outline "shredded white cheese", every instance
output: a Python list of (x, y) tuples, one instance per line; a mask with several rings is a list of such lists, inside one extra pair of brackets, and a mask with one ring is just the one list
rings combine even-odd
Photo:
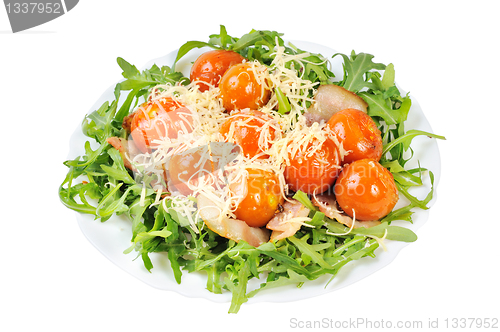
[[(257, 62), (249, 62), (257, 81), (262, 85), (262, 96), (266, 89), (271, 91), (269, 102), (257, 110), (270, 117), (270, 121), (263, 122), (261, 118), (249, 115), (228, 114), (223, 107), (219, 88), (213, 87), (201, 93), (195, 81), (186, 86), (176, 85), (160, 85), (155, 87), (150, 96), (151, 101), (169, 97), (188, 108), (191, 114), (184, 114), (181, 118), (183, 123), (176, 138), (166, 137), (152, 142), (156, 149), (151, 153), (138, 154), (131, 161), (140, 174), (155, 174), (159, 179), (163, 177), (173, 156), (188, 151), (200, 151), (203, 160), (220, 161), (225, 165), (210, 172), (202, 168), (192, 175), (186, 184), (194, 197), (202, 194), (212, 201), (220, 213), (220, 218), (236, 218), (234, 213), (247, 191), (248, 169), (259, 169), (275, 173), (278, 177), (283, 197), (288, 192), (283, 173), (286, 166), (290, 164), (290, 158), (300, 152), (308, 156), (316, 152), (330, 135), (324, 123), (315, 123), (308, 128), (305, 118), (302, 114), (306, 111), (308, 102), (313, 103), (312, 96), (317, 84), (304, 79), (298, 74), (298, 70), (305, 67), (307, 54), (287, 54), (284, 47), (279, 46), (274, 49), (274, 59), (269, 68)], [(254, 119), (261, 124), (258, 145), (263, 153), (250, 158), (239, 151), (236, 158), (230, 158), (231, 151), (223, 151), (232, 145), (223, 142), (236, 142), (234, 135), (236, 126), (250, 126)], [(167, 183), (170, 194), (163, 198), (161, 188), (156, 188), (157, 192), (154, 205), (171, 199), (171, 208), (189, 220), (190, 227), (197, 232), (198, 215), (193, 200), (180, 193)], [(278, 101), (274, 92), (277, 87), (288, 97), (291, 107), (290, 113), (282, 115), (277, 112)], [(221, 125), (232, 118), (236, 118), (225, 137), (220, 133)], [(309, 226), (306, 222), (311, 218), (294, 218), (286, 221)], [(346, 152), (339, 143), (335, 140), (342, 157)], [(141, 195), (141, 204), (144, 204), (145, 186)], [(164, 121), (163, 125), (166, 132), (168, 124)], [(259, 158), (263, 154), (269, 158)]]

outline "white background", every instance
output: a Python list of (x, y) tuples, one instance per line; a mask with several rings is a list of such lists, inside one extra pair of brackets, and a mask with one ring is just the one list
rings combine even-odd
[[(0, 95), (1, 189), (0, 242), (2, 249), (0, 280), (0, 331), (170, 331), (183, 328), (243, 331), (280, 331), (297, 330), (290, 321), (369, 319), (374, 322), (422, 321), (424, 327), (437, 318), (442, 329), (446, 318), (499, 318), (499, 200), (498, 134), (499, 123), (499, 60), (497, 3), (493, 1), (454, 2), (450, 1), (251, 1), (237, 5), (231, 1), (109, 1), (83, 0), (69, 13), (53, 21), (24, 32), (12, 34), (5, 10), (0, 8)], [(435, 133), (446, 136), (447, 140), (438, 142), (442, 160), (442, 175), (437, 191), (438, 198), (430, 213), (430, 219), (418, 232), (418, 241), (405, 248), (389, 266), (353, 285), (315, 298), (287, 303), (263, 303), (243, 305), (238, 315), (226, 314), (230, 304), (187, 298), (174, 292), (156, 290), (124, 272), (109, 261), (88, 242), (78, 227), (74, 214), (58, 201), (57, 188), (67, 172), (62, 163), (66, 158), (70, 136), (102, 92), (122, 76), (115, 59), (120, 56), (140, 67), (149, 60), (171, 52), (188, 40), (207, 40), (209, 34), (218, 33), (220, 24), (224, 24), (231, 35), (239, 36), (253, 29), (279, 30), (288, 39), (312, 41), (348, 54), (352, 50), (374, 54), (378, 62), (395, 64), (397, 82), (418, 100)]]

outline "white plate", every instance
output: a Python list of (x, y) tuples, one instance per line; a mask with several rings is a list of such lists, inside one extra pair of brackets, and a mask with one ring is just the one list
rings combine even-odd
[[(180, 285), (176, 283), (166, 254), (160, 253), (149, 254), (154, 266), (151, 274), (146, 270), (140, 257), (136, 259), (136, 253), (126, 255), (122, 252), (130, 246), (131, 232), (131, 222), (125, 217), (114, 217), (103, 223), (88, 215), (76, 213), (77, 219), (82, 231), (89, 241), (105, 256), (112, 262), (138, 279), (155, 288), (173, 291), (189, 297), (204, 298), (217, 302), (229, 302), (231, 298), (230, 291), (223, 294), (213, 294), (206, 289), (206, 276), (203, 272), (197, 273), (188, 273), (183, 271), (182, 281)], [(292, 286), (262, 291), (248, 301), (252, 303), (261, 302), (285, 302), (309, 298), (330, 292), (352, 284), (368, 276), (392, 262), (401, 249), (405, 247), (407, 243), (386, 240), (387, 252), (378, 247), (375, 258), (366, 257), (357, 261), (350, 262), (341, 269), (333, 281), (325, 288), (330, 276), (324, 276), (303, 285), (300, 289)], [(414, 139), (412, 145), (415, 153), (409, 166), (416, 167), (419, 160), (422, 167), (430, 169), (435, 174), (434, 197), (428, 206), (432, 206), (436, 198), (436, 189), (440, 176), (440, 157), (436, 140), (421, 136)], [(416, 100), (412, 96), (412, 106), (405, 129), (418, 129), (433, 132)], [(79, 126), (71, 138), (69, 160), (84, 153), (84, 144), (87, 139), (82, 133)], [(329, 58), (336, 53), (333, 49), (313, 43), (296, 41), (292, 43), (301, 49), (316, 53), (320, 53)], [(394, 222), (393, 225), (402, 225), (416, 232), (428, 219), (429, 211), (415, 209), (413, 224), (406, 222)], [(176, 69), (188, 76), (191, 63), (207, 49), (194, 49), (177, 64)], [(177, 50), (165, 56), (151, 61), (143, 67), (148, 69), (153, 64), (171, 66), (176, 56)], [(106, 100), (111, 101), (115, 99), (113, 93), (115, 85), (111, 85), (89, 111), (97, 110)], [(340, 56), (332, 60), (332, 70), (337, 77), (342, 77), (343, 73)], [(427, 183), (411, 192), (420, 198), (424, 198), (431, 187), (427, 176)], [(257, 288), (262, 281), (253, 279), (249, 282), (248, 290)], [(406, 203), (406, 198), (402, 197), (397, 207)]]

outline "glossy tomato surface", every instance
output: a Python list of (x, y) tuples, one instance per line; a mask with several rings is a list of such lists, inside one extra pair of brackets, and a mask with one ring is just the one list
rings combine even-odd
[(239, 204), (235, 212), (237, 218), (245, 222), (252, 227), (264, 227), (274, 215), (278, 209), (279, 204), (283, 203), (284, 199), (281, 193), (278, 177), (273, 172), (256, 169), (248, 169), (247, 188), (247, 194)]
[(141, 105), (135, 112), (131, 122), (131, 135), (134, 142), (141, 152), (145, 153), (150, 152), (155, 148), (154, 140), (158, 140), (167, 136), (171, 138), (177, 138), (179, 132), (188, 132), (192, 131), (192, 114), (190, 110), (179, 103), (170, 98), (163, 98), (158, 100), (148, 102)]
[[(201, 81), (198, 83), (199, 91), (203, 92), (207, 90), (212, 86), (217, 87), (222, 77), (230, 66), (243, 62), (245, 58), (236, 52), (228, 50), (212, 50), (204, 53), (197, 58), (192, 67), (190, 73), (190, 81)], [(207, 85), (203, 82), (209, 83)]]
[(171, 158), (168, 167), (168, 177), (170, 190), (173, 190), (174, 188), (182, 194), (186, 196), (193, 194), (193, 188), (199, 184), (199, 181), (203, 181), (207, 176), (215, 171), (217, 166), (215, 162), (208, 157), (204, 152), (202, 147), (197, 149), (193, 149), (180, 153), (174, 154)]
[(228, 111), (246, 109), (244, 108), (257, 109), (263, 106), (269, 101), (270, 95), (270, 91), (265, 85), (258, 81), (252, 68), (252, 64), (248, 63), (232, 65), (223, 76), (219, 84), (223, 106)]
[(339, 205), (349, 216), (353, 217), (357, 220), (365, 221), (378, 220), (387, 215), (394, 207), (398, 200), (398, 192), (392, 174), (379, 163), (375, 160), (369, 159), (363, 159), (354, 162), (344, 167), (335, 184), (334, 190), (337, 201)]
[(376, 124), (369, 115), (359, 110), (353, 109), (345, 109), (335, 114), (328, 120), (327, 125), (340, 143), (342, 143), (344, 150), (349, 151), (344, 157), (343, 164), (352, 162), (358, 160), (368, 158), (376, 160), (380, 160), (382, 153), (383, 144), (380, 130), (377, 128)]
[(276, 130), (271, 125), (272, 117), (260, 111), (246, 109), (244, 110), (235, 112), (227, 121), (222, 124), (220, 131), (226, 141), (233, 141), (241, 147), (243, 154), (250, 158), (252, 158), (258, 154), (260, 154), (259, 158), (267, 158), (268, 156), (264, 152), (259, 143), (260, 139), (263, 142), (264, 150), (270, 149), (270, 143), (264, 144), (266, 136), (270, 140), (275, 140)]
[(308, 155), (308, 151), (317, 139), (313, 139), (314, 141), (309, 143), (304, 151), (299, 150), (295, 156), (289, 155), (290, 161), (290, 165), (285, 168), (284, 175), (287, 183), (292, 191), (296, 191), (300, 190), (309, 194), (319, 194), (324, 192), (332, 186), (336, 179), (340, 171), (340, 155), (337, 146), (329, 139), (325, 140), (319, 149), (315, 151), (312, 155)]

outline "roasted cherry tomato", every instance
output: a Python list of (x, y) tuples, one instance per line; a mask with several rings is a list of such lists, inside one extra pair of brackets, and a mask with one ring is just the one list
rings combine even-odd
[[(241, 147), (242, 151), (247, 157), (251, 158), (259, 154), (263, 154), (258, 158), (266, 158), (269, 156), (263, 153), (262, 149), (259, 144), (259, 139), (264, 142), (265, 136), (263, 135), (268, 135), (269, 140), (275, 140), (275, 129), (267, 125), (272, 121), (271, 116), (259, 111), (246, 109), (244, 110), (235, 112), (227, 121), (223, 123), (220, 129), (220, 132), (224, 137), (226, 141), (233, 141)], [(266, 146), (270, 148), (270, 143)], [(232, 139), (229, 138), (231, 134)]]
[(278, 209), (279, 204), (283, 203), (284, 199), (281, 193), (278, 177), (271, 171), (266, 171), (258, 169), (248, 169), (248, 176), (246, 186), (246, 195), (239, 204), (235, 212), (237, 218), (245, 222), (252, 227), (264, 227), (274, 215)]
[(133, 141), (140, 151), (144, 153), (149, 152), (156, 147), (153, 141), (163, 138), (167, 136), (171, 138), (177, 138), (179, 131), (192, 131), (192, 114), (190, 110), (179, 103), (170, 98), (163, 98), (158, 100), (148, 102), (141, 105), (135, 112), (131, 122), (131, 133)]
[(289, 152), (290, 165), (285, 168), (284, 175), (287, 183), (292, 191), (296, 191), (300, 190), (309, 194), (319, 194), (325, 192), (335, 181), (340, 171), (340, 155), (337, 147), (331, 140), (326, 139), (318, 150), (309, 156), (307, 151), (318, 141), (314, 138), (307, 146), (304, 152), (299, 150), (294, 157)]
[(338, 178), (335, 185), (334, 190), (337, 201), (340, 207), (350, 216), (362, 221), (377, 220), (387, 215), (395, 206), (399, 198), (397, 188), (392, 175), (388, 170), (375, 160), (371, 159), (363, 159), (352, 162), (344, 168)]
[[(190, 81), (199, 81), (198, 86), (201, 92), (208, 90), (212, 86), (217, 87), (221, 78), (230, 66), (243, 62), (245, 58), (236, 52), (227, 50), (214, 50), (204, 53), (198, 57), (191, 68), (190, 77)], [(209, 84), (202, 83), (204, 82)]]
[(327, 123), (327, 125), (340, 143), (342, 143), (344, 150), (349, 151), (344, 157), (343, 164), (352, 162), (356, 160), (368, 158), (376, 160), (380, 160), (383, 146), (381, 133), (372, 118), (367, 114), (359, 110), (353, 109), (345, 109), (333, 115)]
[(209, 174), (214, 172), (217, 166), (215, 162), (208, 157), (204, 152), (202, 147), (198, 148), (192, 149), (173, 155), (171, 158), (168, 167), (168, 177), (169, 183), (168, 183), (170, 190), (176, 189), (182, 194), (187, 196), (193, 193), (192, 187), (197, 186), (200, 180)]
[(244, 108), (257, 109), (264, 105), (269, 101), (270, 95), (270, 90), (264, 85), (256, 79), (251, 63), (243, 63), (231, 66), (223, 76), (219, 84), (222, 99), (224, 108), (228, 111), (246, 109)]

